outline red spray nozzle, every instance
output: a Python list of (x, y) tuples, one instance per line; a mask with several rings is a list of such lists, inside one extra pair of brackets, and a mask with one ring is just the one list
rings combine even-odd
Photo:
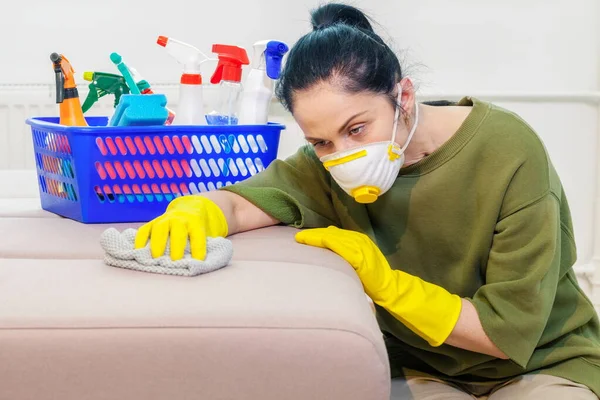
[(163, 47), (166, 47), (167, 44), (169, 39), (165, 36), (159, 36), (157, 40), (157, 44), (158, 44)]
[(240, 82), (242, 74), (242, 65), (248, 65), (249, 61), (246, 50), (239, 47), (230, 45), (214, 44), (212, 48), (212, 52), (218, 54), (219, 61), (216, 69), (211, 78), (211, 83), (216, 84), (222, 81), (229, 81)]

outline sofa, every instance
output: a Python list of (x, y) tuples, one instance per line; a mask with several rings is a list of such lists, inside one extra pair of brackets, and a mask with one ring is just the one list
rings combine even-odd
[(215, 272), (195, 277), (174, 277), (106, 266), (98, 238), (109, 225), (121, 230), (140, 224), (86, 225), (41, 210), (35, 194), (25, 196), (8, 188), (7, 177), (0, 174), (5, 193), (0, 200), (0, 389), (1, 400), (49, 399), (72, 400), (246, 399), (269, 400), (325, 399), (330, 400), (386, 400), (390, 398), (389, 366), (382, 335), (356, 274), (346, 262), (330, 251), (297, 244), (293, 237), (295, 229), (279, 226), (233, 235), (234, 257), (229, 265)]

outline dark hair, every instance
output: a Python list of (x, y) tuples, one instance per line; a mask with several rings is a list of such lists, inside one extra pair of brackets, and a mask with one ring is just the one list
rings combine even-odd
[(311, 11), (313, 31), (300, 38), (290, 51), (276, 88), (276, 95), (287, 110), (293, 113), (293, 98), (294, 92), (306, 89), (321, 82), (331, 81), (341, 85), (342, 89), (351, 93), (366, 91), (387, 95), (395, 106), (396, 99), (393, 93), (398, 82), (402, 77), (402, 71), (398, 59), (394, 53), (374, 31), (366, 15), (356, 8), (345, 4), (330, 3)]

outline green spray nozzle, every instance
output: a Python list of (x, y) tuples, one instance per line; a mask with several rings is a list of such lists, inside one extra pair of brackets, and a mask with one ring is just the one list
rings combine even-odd
[(84, 113), (90, 109), (96, 101), (97, 101), (102, 97), (110, 94), (115, 96), (114, 101), (114, 108), (118, 105), (120, 99), (123, 94), (129, 94), (130, 90), (123, 76), (116, 74), (101, 72), (88, 72), (83, 73), (84, 80), (91, 82), (88, 86), (89, 88), (89, 93), (82, 106), (82, 109)]

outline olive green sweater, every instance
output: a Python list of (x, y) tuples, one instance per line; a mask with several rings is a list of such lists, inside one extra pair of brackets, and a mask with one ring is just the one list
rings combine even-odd
[(444, 379), (468, 382), (494, 382), (533, 371), (563, 377), (586, 385), (600, 396), (600, 331), (598, 317), (590, 301), (579, 287), (572, 269), (576, 255), (570, 211), (560, 180), (539, 137), (525, 122), (513, 113), (476, 99), (464, 98), (457, 104), (474, 108), (454, 136), (432, 154), (415, 164), (402, 168), (392, 188), (374, 203), (367, 205), (357, 203), (334, 182), (308, 145), (287, 160), (274, 162), (264, 171), (247, 180), (222, 189), (239, 194), (282, 222), (299, 228), (333, 226), (364, 232), (375, 241), (392, 267), (420, 277), (468, 300), (474, 304), (486, 334), (510, 359), (503, 360), (445, 345), (435, 348), (413, 333), (384, 309), (377, 307), (378, 320), (384, 333), (394, 377), (405, 367), (436, 375)]

